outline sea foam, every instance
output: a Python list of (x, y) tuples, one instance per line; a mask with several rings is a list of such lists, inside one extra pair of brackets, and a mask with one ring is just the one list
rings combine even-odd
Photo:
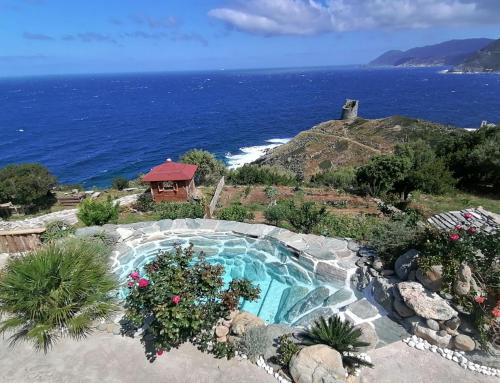
[(232, 169), (240, 167), (245, 164), (253, 162), (259, 158), (266, 154), (269, 149), (273, 149), (290, 141), (290, 138), (276, 138), (272, 139), (266, 140), (266, 145), (243, 147), (240, 148), (238, 153), (234, 154), (229, 153), (225, 155), (228, 167)]

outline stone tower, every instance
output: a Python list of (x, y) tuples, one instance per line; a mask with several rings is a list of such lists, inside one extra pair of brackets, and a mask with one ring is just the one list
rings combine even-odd
[(358, 100), (346, 99), (344, 106), (342, 108), (341, 120), (353, 120), (357, 118), (358, 114), (359, 101)]

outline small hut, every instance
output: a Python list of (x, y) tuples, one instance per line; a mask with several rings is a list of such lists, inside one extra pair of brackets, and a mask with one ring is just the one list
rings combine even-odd
[(143, 177), (143, 181), (150, 183), (152, 197), (155, 202), (170, 201), (187, 201), (196, 196), (196, 189), (194, 181), (194, 176), (197, 169), (197, 165), (172, 162), (169, 158), (166, 162), (153, 168)]

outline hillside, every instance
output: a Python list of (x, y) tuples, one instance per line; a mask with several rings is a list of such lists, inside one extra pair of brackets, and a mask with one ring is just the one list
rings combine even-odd
[(406, 51), (394, 50), (386, 52), (368, 64), (372, 66), (400, 66), (404, 67), (411, 66), (445, 66), (462, 64), (466, 59), (481, 49), (484, 48), (494, 40), (483, 38), (478, 38), (474, 39), (452, 40), (438, 44), (421, 47), (413, 48)]
[(359, 118), (352, 122), (337, 120), (327, 121), (300, 133), (288, 143), (271, 150), (255, 162), (261, 164), (279, 166), (294, 172), (299, 176), (307, 179), (318, 172), (340, 166), (350, 165), (355, 166), (362, 164), (374, 155), (392, 152), (396, 144), (421, 138), (431, 143), (451, 131), (461, 131), (453, 128), (422, 120), (413, 119), (397, 116), (380, 119), (367, 120)]
[(500, 39), (494, 41), (468, 58), (464, 63), (456, 67), (453, 71), (466, 72), (500, 72)]

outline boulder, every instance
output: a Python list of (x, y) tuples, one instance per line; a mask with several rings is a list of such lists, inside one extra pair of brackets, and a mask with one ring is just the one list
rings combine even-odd
[(398, 290), (403, 300), (407, 306), (414, 310), (416, 314), (426, 319), (443, 320), (447, 320), (457, 316), (457, 312), (449, 305), (447, 301), (435, 293), (432, 293), (424, 289), (424, 288), (420, 283), (414, 282), (402, 282), (398, 284)]
[(463, 296), (468, 294), (471, 288), (472, 272), (470, 268), (466, 263), (462, 263), (457, 274), (454, 284), (454, 290), (456, 294)]
[(372, 268), (378, 271), (379, 271), (383, 270), (384, 266), (383, 262), (378, 258), (377, 258), (373, 261), (372, 266)]
[(459, 327), (461, 322), (459, 317), (455, 317), (451, 319), (444, 322), (444, 326), (449, 329), (453, 330), (457, 330)]
[(394, 269), (398, 277), (402, 280), (407, 280), (409, 274), (411, 270), (415, 270), (417, 267), (417, 261), (419, 254), (417, 250), (411, 249), (402, 255), (398, 257), (394, 265)]
[(417, 324), (414, 328), (414, 334), (419, 337), (426, 340), (431, 344), (440, 347), (445, 348), (449, 348), (452, 343), (452, 336), (446, 333), (444, 334), (440, 334), (433, 330)]
[(369, 350), (375, 349), (379, 340), (378, 336), (374, 327), (366, 322), (355, 326), (355, 328), (360, 329), (362, 333), (361, 338), (360, 336), (359, 341), (368, 343), (368, 346), (360, 347), (358, 348), (360, 352), (365, 352)]
[(440, 326), (438, 322), (432, 319), (427, 319), (426, 322), (427, 327), (432, 330), (437, 331), (439, 331), (440, 330)]
[(466, 335), (460, 334), (454, 337), (454, 345), (456, 349), (463, 351), (473, 351), (475, 348), (475, 341), (470, 337)]
[(362, 291), (367, 287), (370, 282), (372, 277), (369, 272), (369, 268), (366, 266), (361, 266), (363, 267), (358, 267), (355, 272), (351, 277), (351, 281), (358, 291)]
[(346, 382), (346, 371), (343, 367), (341, 354), (335, 350), (325, 345), (316, 345), (306, 347), (292, 357), (289, 366), (289, 371), (295, 383), (331, 383)]
[(235, 335), (240, 336), (244, 334), (248, 328), (261, 326), (265, 326), (265, 322), (260, 318), (248, 312), (243, 311), (236, 315), (233, 320), (231, 326), (231, 333)]
[(442, 277), (443, 269), (442, 265), (433, 265), (429, 270), (425, 271), (419, 268), (416, 272), (416, 279), (426, 288), (432, 291), (439, 291), (442, 286)]
[(288, 322), (292, 322), (298, 317), (316, 307), (322, 305), (325, 299), (330, 295), (330, 291), (328, 288), (320, 286), (310, 292), (303, 298), (290, 308), (290, 310), (286, 313), (285, 318)]
[(393, 285), (387, 279), (383, 278), (377, 278), (373, 280), (372, 290), (373, 296), (376, 301), (389, 312), (393, 311), (392, 310), (393, 301), (394, 297), (393, 292)]
[(262, 328), (262, 337), (265, 341), (265, 347), (263, 351), (263, 356), (266, 361), (276, 355), (276, 352), (278, 344), (278, 338), (283, 335), (289, 334), (294, 330), (289, 326), (281, 324), (272, 324)]
[(229, 334), (229, 328), (223, 325), (218, 325), (220, 326), (216, 326), (215, 331), (215, 333), (218, 338), (225, 337)]
[(406, 318), (415, 315), (415, 312), (405, 304), (403, 300), (399, 297), (395, 297), (393, 304), (394, 309), (401, 317)]

